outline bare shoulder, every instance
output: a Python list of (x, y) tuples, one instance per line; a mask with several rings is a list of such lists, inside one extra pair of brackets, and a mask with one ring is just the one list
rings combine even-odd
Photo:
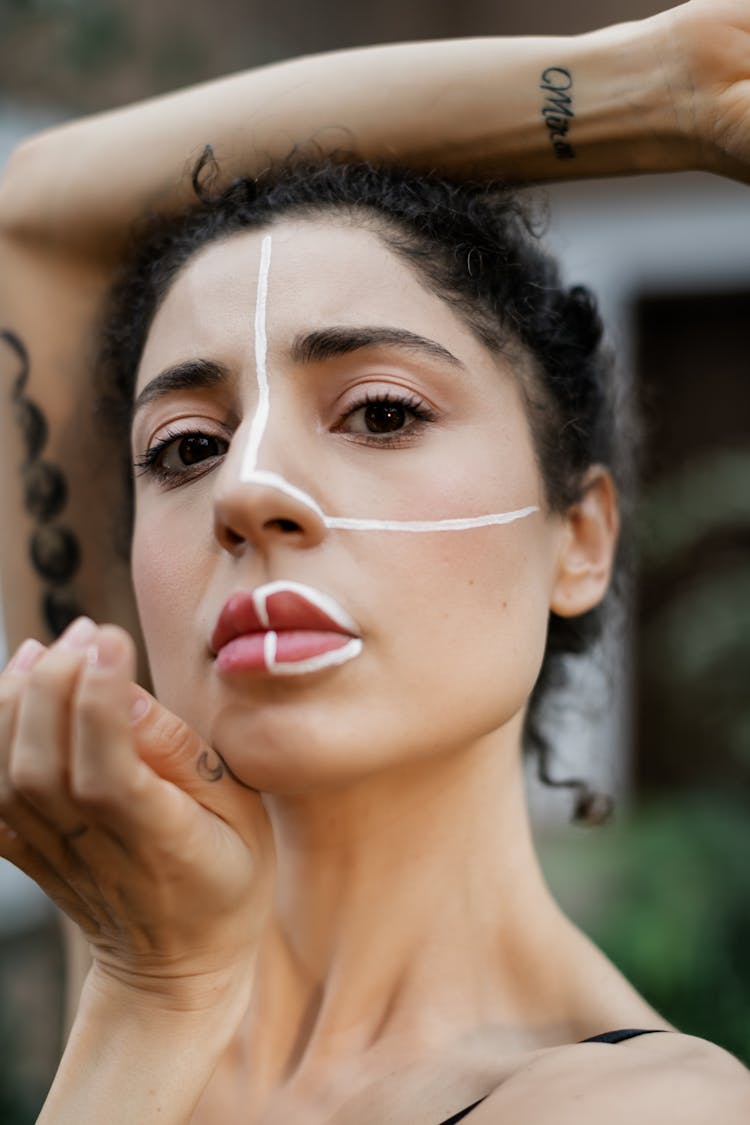
[(528, 1125), (633, 1125), (634, 1119), (641, 1125), (676, 1123), (683, 1125), (746, 1125), (750, 1118), (750, 1071), (732, 1054), (705, 1040), (676, 1032), (638, 1037), (618, 1044), (586, 1043), (566, 1046), (539, 1054), (496, 1089), (476, 1110), (475, 1125), (499, 1125), (522, 1120)]

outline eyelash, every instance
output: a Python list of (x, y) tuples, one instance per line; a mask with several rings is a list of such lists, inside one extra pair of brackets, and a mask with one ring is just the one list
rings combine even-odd
[(211, 462), (214, 458), (208, 458), (192, 470), (188, 468), (182, 471), (169, 470), (159, 464), (159, 460), (164, 452), (177, 441), (192, 438), (205, 437), (219, 442), (224, 441), (228, 443), (227, 439), (208, 432), (192, 430), (174, 430), (168, 429), (164, 435), (147, 450), (143, 456), (135, 459), (133, 465), (137, 476), (151, 476), (160, 483), (172, 483), (181, 478), (194, 478), (206, 471), (205, 466)]
[[(403, 430), (369, 439), (364, 434), (356, 435), (358, 443), (383, 447), (403, 447), (412, 436), (435, 419), (435, 414), (423, 401), (415, 396), (406, 396), (370, 393), (351, 406), (334, 427), (333, 432), (340, 432), (344, 423), (358, 411), (372, 404), (400, 405), (413, 416), (409, 426)], [(133, 461), (137, 476), (148, 475), (163, 484), (176, 483), (183, 479), (193, 479), (208, 471), (203, 465), (208, 465), (215, 459), (210, 457), (193, 469), (178, 471), (167, 469), (159, 464), (159, 460), (164, 452), (177, 441), (189, 438), (204, 437), (228, 444), (228, 439), (205, 431), (168, 429), (164, 435), (140, 457)]]

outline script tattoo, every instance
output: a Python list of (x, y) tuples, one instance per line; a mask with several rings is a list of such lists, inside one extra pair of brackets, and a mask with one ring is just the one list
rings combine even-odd
[(34, 569), (48, 583), (42, 597), (42, 617), (53, 636), (57, 638), (82, 611), (70, 585), (80, 565), (80, 551), (77, 538), (71, 530), (56, 521), (67, 501), (67, 484), (59, 467), (41, 457), (48, 438), (48, 427), (43, 412), (25, 393), (30, 368), (28, 351), (17, 335), (10, 330), (0, 330), (0, 340), (13, 353), (19, 369), (10, 394), (14, 416), (21, 432), (25, 449), (25, 457), (20, 468), (24, 493), (24, 506), (37, 523), (29, 544), (29, 555)]
[(575, 151), (567, 139), (571, 121), (574, 117), (571, 94), (573, 83), (572, 73), (566, 68), (557, 66), (548, 68), (542, 72), (540, 89), (546, 94), (542, 115), (549, 133), (555, 155), (561, 161), (575, 158)]

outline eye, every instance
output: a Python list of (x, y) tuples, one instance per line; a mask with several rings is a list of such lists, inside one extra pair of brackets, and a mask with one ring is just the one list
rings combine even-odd
[(176, 482), (180, 478), (192, 477), (196, 475), (195, 468), (222, 455), (230, 443), (219, 436), (201, 432), (169, 432), (148, 450), (142, 458), (136, 459), (133, 466), (141, 471), (138, 475), (151, 476), (162, 482)]
[(433, 414), (420, 399), (413, 397), (403, 398), (391, 395), (367, 396), (364, 402), (351, 407), (337, 427), (339, 431), (357, 435), (376, 437), (411, 433), (417, 427), (433, 419)]
[(174, 454), (182, 465), (190, 465), (199, 463), (208, 458), (217, 455), (216, 447), (219, 443), (219, 439), (205, 434), (189, 434), (170, 444), (175, 447), (171, 451), (168, 445), (160, 459), (166, 468), (169, 460)]

